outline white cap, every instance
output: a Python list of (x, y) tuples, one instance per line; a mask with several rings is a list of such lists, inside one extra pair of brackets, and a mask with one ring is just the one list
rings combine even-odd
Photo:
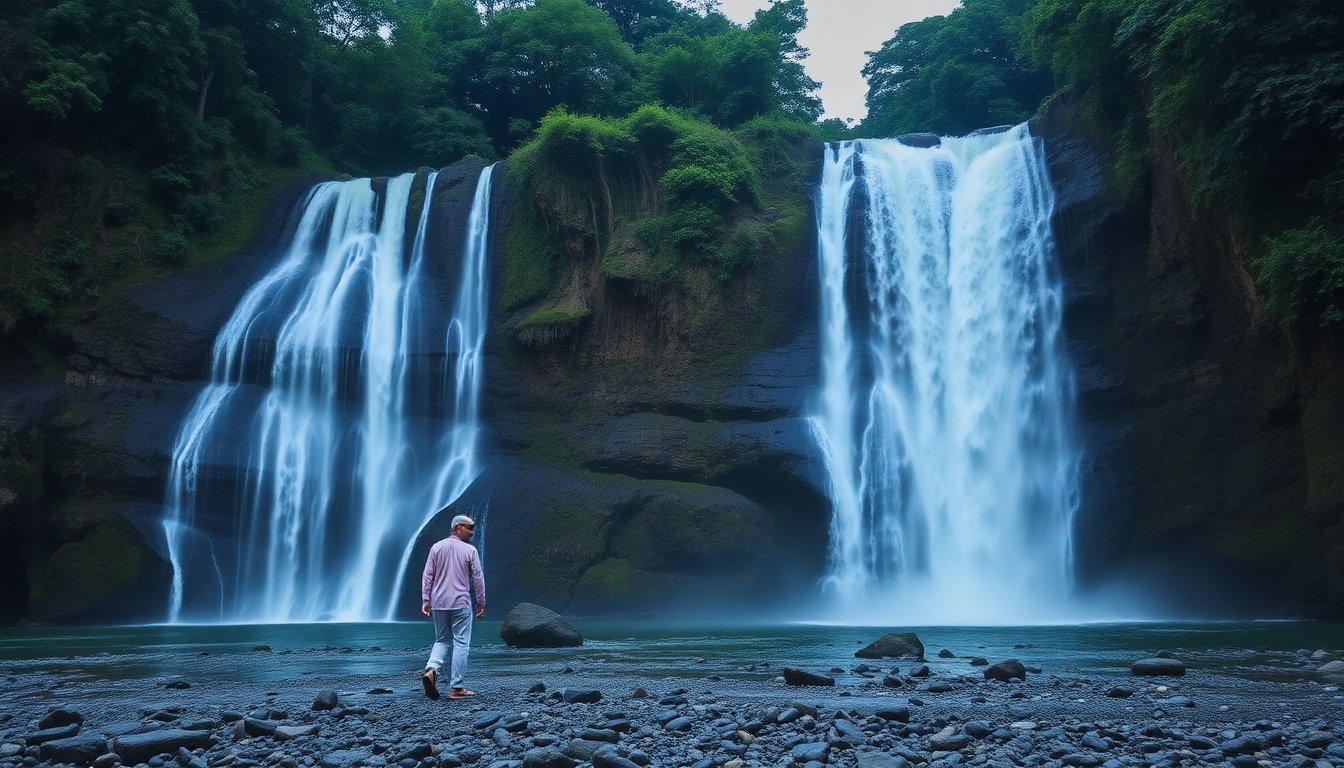
[(452, 519), (450, 528), (455, 528), (459, 525), (463, 525), (474, 526), (475, 524), (473, 519), (465, 515), (458, 514)]

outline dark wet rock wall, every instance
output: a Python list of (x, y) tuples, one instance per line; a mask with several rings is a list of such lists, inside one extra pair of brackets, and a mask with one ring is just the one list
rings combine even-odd
[(1264, 309), (1248, 267), (1247, 248), (1214, 212), (1194, 217), (1173, 152), (1161, 136), (1154, 136), (1150, 185), (1135, 200), (1118, 198), (1106, 181), (1111, 158), (1087, 136), (1076, 103), (1058, 99), (1033, 127), (1045, 140), (1057, 196), (1056, 232), (1069, 301), (1065, 315), (1069, 347), (1077, 369), (1084, 465), (1076, 560), (1084, 585), (1102, 592), (1120, 583), (1140, 587), (1148, 603), (1185, 615), (1274, 615), (1337, 616), (1344, 604), (1344, 453), (1327, 434), (1343, 434), (1344, 379), (1339, 378), (1340, 347), (1329, 339), (1291, 337)]

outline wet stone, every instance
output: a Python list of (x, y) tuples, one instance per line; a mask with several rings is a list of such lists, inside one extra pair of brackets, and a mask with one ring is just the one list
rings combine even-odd
[(593, 689), (579, 689), (565, 688), (560, 691), (561, 698), (567, 703), (596, 703), (600, 701), (602, 697), (601, 693)]
[(1252, 754), (1261, 750), (1262, 746), (1261, 742), (1254, 737), (1246, 736), (1242, 736), (1236, 738), (1230, 739), (1219, 745), (1220, 751), (1225, 755), (1231, 756), (1245, 754)]
[(83, 715), (76, 710), (63, 708), (54, 708), (45, 715), (38, 724), (39, 729), (49, 729), (71, 725), (81, 725), (85, 722)]
[(908, 723), (910, 719), (910, 711), (908, 707), (900, 706), (902, 707), (885, 707), (879, 708), (874, 712), (877, 717), (887, 721), (892, 721), (904, 723)]
[(1111, 747), (1110, 743), (1095, 734), (1089, 733), (1084, 735), (1080, 742), (1085, 747), (1094, 751), (1108, 751)]
[(48, 741), (40, 745), (39, 759), (43, 761), (78, 764), (88, 764), (107, 751), (107, 741), (102, 736), (94, 734), (81, 734), (67, 738)]
[(830, 745), (824, 742), (808, 742), (794, 745), (790, 751), (794, 762), (805, 764), (809, 762), (826, 763), (830, 752)]

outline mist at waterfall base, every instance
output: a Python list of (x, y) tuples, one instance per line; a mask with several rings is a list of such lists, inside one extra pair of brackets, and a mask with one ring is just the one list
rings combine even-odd
[(864, 140), (827, 146), (817, 200), (822, 382), (812, 413), (813, 430), (827, 465), (833, 511), (822, 620), (839, 624), (953, 625), (1024, 624), (1133, 618), (1143, 613), (1130, 593), (1077, 595), (1074, 590), (1072, 532), (1080, 504), (1073, 376), (1061, 339), (1063, 292), (1051, 234), (1053, 196), (1041, 143), (1024, 124), (1005, 131), (948, 139), (933, 147), (910, 147), (896, 140)]
[[(437, 510), (458, 497), (478, 473), (476, 455), (482, 346), (485, 328), (486, 240), (492, 166), (478, 180), (455, 282), (444, 279), (443, 255), (425, 253), (436, 175), (405, 174), (388, 180), (380, 191), (369, 178), (314, 186), (298, 208), (293, 233), (276, 266), (249, 290), (217, 337), (209, 382), (185, 416), (173, 448), (163, 532), (174, 575), (167, 615), (169, 622), (281, 622), (385, 620), (393, 615), (416, 535)], [(422, 202), (412, 211), (416, 191)]]

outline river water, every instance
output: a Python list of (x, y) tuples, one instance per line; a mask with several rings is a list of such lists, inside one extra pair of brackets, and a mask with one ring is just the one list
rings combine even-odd
[[(0, 631), (0, 671), (46, 673), (84, 680), (132, 680), (178, 675), (188, 670), (195, 679), (260, 683), (323, 676), (401, 675), (420, 666), (433, 636), (428, 620), (423, 623), (382, 623), (52, 628), (7, 628)], [(1187, 662), (1192, 677), (1203, 671), (1234, 680), (1322, 684), (1298, 651), (1344, 647), (1344, 626), (1312, 622), (1206, 623), (1140, 623), (1010, 627), (901, 627), (920, 636), (935, 677), (979, 673), (968, 657), (981, 656), (992, 662), (1014, 657), (1048, 675), (1130, 678), (1129, 664), (1165, 649)], [(476, 622), (470, 666), (478, 677), (549, 672), (568, 666), (581, 669), (586, 678), (637, 675), (654, 678), (703, 678), (712, 674), (726, 681), (769, 680), (784, 665), (820, 670), (843, 668), (836, 676), (838, 686), (862, 684), (854, 652), (887, 629), (800, 624), (743, 626), (604, 621), (577, 622), (586, 642), (580, 649), (509, 649), (499, 640), (499, 621)], [(910, 659), (867, 662), (883, 669), (912, 666)], [(957, 655), (953, 658), (937, 657), (944, 647)]]

